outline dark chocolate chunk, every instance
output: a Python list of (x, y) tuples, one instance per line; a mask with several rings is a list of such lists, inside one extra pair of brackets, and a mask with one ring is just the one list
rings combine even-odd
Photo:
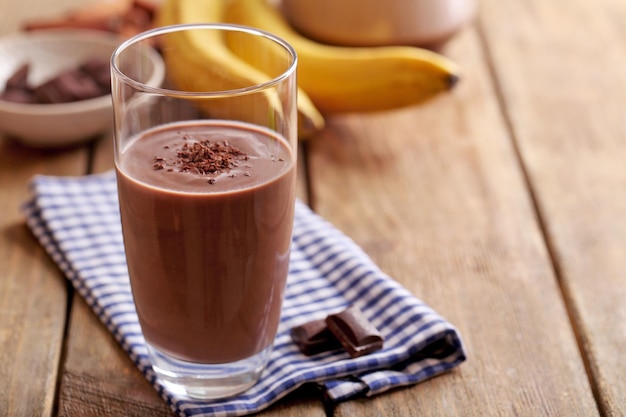
[(330, 315), (325, 319), (328, 328), (349, 354), (353, 358), (365, 355), (380, 349), (383, 347), (383, 338), (375, 326), (371, 324), (359, 309), (354, 305), (339, 313)]
[(61, 103), (82, 100), (97, 97), (106, 94), (96, 83), (94, 80), (79, 70), (70, 70), (62, 73), (34, 89), (34, 93), (42, 103)]
[(69, 102), (73, 100), (73, 96), (69, 94), (60, 86), (58, 81), (58, 77), (56, 77), (34, 88), (33, 91), (40, 103), (44, 104), (48, 104)]
[(14, 89), (28, 90), (28, 85), (27, 81), (30, 68), (29, 64), (26, 63), (21, 66), (7, 79), (6, 84), (6, 90)]
[(0, 99), (6, 101), (15, 103), (32, 104), (38, 103), (37, 97), (31, 91), (27, 89), (22, 89), (12, 88), (6, 90), (0, 94)]
[(6, 89), (0, 94), (0, 99), (6, 101), (17, 103), (33, 104), (38, 102), (37, 98), (32, 91), (29, 89), (27, 80), (30, 68), (28, 64), (23, 64), (8, 78), (5, 84)]
[(6, 90), (0, 94), (0, 99), (20, 103), (36, 103), (47, 104), (73, 102), (103, 96), (111, 92), (110, 70), (108, 61), (95, 58), (86, 61), (78, 68), (65, 71), (55, 76), (46, 82), (34, 88), (30, 88), (28, 84), (28, 77), (30, 68), (29, 64), (24, 64), (6, 80)]
[(60, 88), (64, 90), (67, 94), (72, 96), (75, 101), (98, 97), (105, 94), (103, 91), (94, 80), (80, 71), (73, 70), (60, 74), (57, 78)]
[(77, 100), (86, 100), (92, 98), (103, 96), (107, 93), (98, 85), (94, 79), (78, 71), (73, 71), (67, 74), (62, 74), (60, 78), (64, 81), (66, 86)]
[(102, 59), (92, 58), (85, 62), (79, 69), (93, 79), (104, 92), (109, 93), (111, 89), (111, 79), (110, 66), (108, 61), (100, 60)]
[(39, 86), (34, 88), (33, 91), (37, 98), (40, 103), (44, 104), (48, 104), (68, 102), (72, 100), (72, 98), (64, 94), (62, 90), (60, 90), (55, 80), (53, 79)]
[(308, 356), (327, 351), (336, 349), (342, 347), (339, 342), (328, 329), (325, 319), (318, 319), (293, 328), (291, 331), (292, 340), (296, 343), (301, 352)]

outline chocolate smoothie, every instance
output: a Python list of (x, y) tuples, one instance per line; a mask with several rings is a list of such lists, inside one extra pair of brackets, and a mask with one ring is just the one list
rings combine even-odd
[(248, 358), (271, 345), (277, 329), (288, 269), (295, 189), (295, 157), (283, 138), (273, 132), (245, 124), (222, 121), (195, 121), (161, 126), (146, 132), (135, 139), (121, 152), (117, 170), (121, 214), (127, 260), (136, 307), (146, 341), (158, 350), (182, 360), (204, 363), (226, 363)]

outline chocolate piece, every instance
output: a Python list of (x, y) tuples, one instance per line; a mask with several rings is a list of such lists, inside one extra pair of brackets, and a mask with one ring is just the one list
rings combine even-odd
[(58, 87), (54, 79), (47, 82), (39, 86), (34, 88), (33, 91), (37, 98), (39, 103), (46, 104), (69, 102), (72, 98), (65, 95)]
[(339, 313), (330, 315), (325, 319), (328, 328), (349, 354), (353, 358), (365, 355), (382, 348), (383, 346), (383, 338), (375, 326), (373, 326), (356, 306), (352, 306)]
[(94, 58), (85, 62), (79, 69), (93, 79), (104, 92), (109, 93), (111, 90), (111, 78), (110, 67), (109, 62), (104, 60)]
[(74, 101), (83, 100), (98, 97), (105, 94), (103, 90), (98, 85), (95, 80), (78, 70), (73, 70), (60, 74), (57, 81), (61, 87), (74, 97)]
[(291, 331), (291, 337), (302, 353), (308, 356), (327, 351), (336, 349), (341, 347), (340, 343), (333, 335), (327, 327), (325, 319), (318, 319), (293, 328)]
[(99, 59), (90, 59), (77, 69), (68, 70), (57, 75), (43, 84), (31, 89), (28, 85), (27, 80), (30, 68), (28, 64), (22, 65), (6, 82), (6, 90), (0, 94), (0, 99), (11, 102), (32, 104), (37, 103), (43, 104), (64, 103), (89, 99), (106, 95), (111, 91), (109, 62)]
[(39, 86), (34, 89), (34, 93), (42, 103), (61, 103), (81, 100), (98, 97), (106, 93), (97, 85), (95, 81), (81, 71), (77, 70), (71, 70), (61, 73), (56, 77)]
[(18, 89), (27, 90), (28, 86), (27, 81), (30, 68), (28, 63), (26, 63), (21, 66), (10, 76), (6, 82), (6, 90), (14, 89)]
[(27, 81), (30, 68), (28, 64), (23, 64), (8, 78), (5, 84), (6, 89), (0, 94), (0, 99), (6, 101), (17, 103), (21, 103), (30, 104), (37, 103), (37, 98), (28, 87)]
[(15, 103), (32, 104), (37, 104), (37, 98), (29, 89), (22, 89), (12, 88), (6, 90), (0, 94), (0, 99), (6, 101)]

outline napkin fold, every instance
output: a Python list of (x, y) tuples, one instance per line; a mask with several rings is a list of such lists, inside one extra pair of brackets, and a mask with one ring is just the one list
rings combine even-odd
[[(114, 172), (77, 177), (36, 176), (29, 185), (33, 196), (23, 207), (28, 226), (65, 275), (118, 341), (139, 369), (179, 416), (239, 416), (255, 413), (267, 407), (305, 383), (317, 383), (325, 390), (328, 398), (337, 402), (360, 396), (373, 396), (393, 388), (417, 383), (450, 370), (465, 360), (465, 354), (459, 333), (450, 323), (380, 270), (355, 243), (301, 202), (296, 205), (289, 276), (279, 329), (269, 363), (259, 382), (245, 393), (223, 400), (201, 401), (173, 394), (160, 384), (152, 370), (132, 299), (124, 253)], [(384, 349), (352, 360), (342, 349), (306, 357), (290, 339), (290, 328), (337, 312), (352, 304), (356, 305), (380, 331), (385, 339)]]

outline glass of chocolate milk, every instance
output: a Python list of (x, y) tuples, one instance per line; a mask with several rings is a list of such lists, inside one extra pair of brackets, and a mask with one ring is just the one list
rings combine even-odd
[[(270, 34), (249, 28), (217, 24), (197, 24), (163, 27), (139, 35), (121, 44), (112, 57), (112, 86), (115, 132), (115, 163), (126, 258), (135, 305), (153, 368), (160, 381), (174, 392), (197, 398), (222, 398), (245, 391), (259, 379), (268, 360), (278, 326), (288, 270), (294, 209), (297, 135), (296, 91), (296, 54), (291, 46)], [(166, 77), (162, 85), (145, 85), (146, 50), (157, 50), (163, 56)]]

